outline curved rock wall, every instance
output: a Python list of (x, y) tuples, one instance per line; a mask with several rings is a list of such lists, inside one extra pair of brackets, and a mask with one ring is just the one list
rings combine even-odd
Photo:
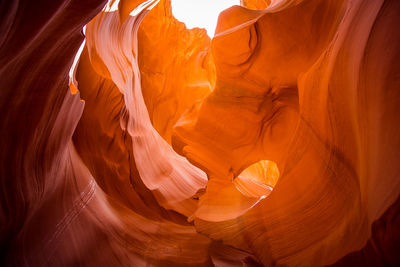
[[(220, 14), (215, 37), (211, 40), (202, 29), (189, 30), (172, 16), (170, 0), (72, 1), (21, 1), (2, 2), (0, 12), (1, 157), (0, 234), (2, 264), (10, 266), (96, 266), (166, 266), (261, 266), (379, 266), (398, 266), (399, 232), (398, 209), (400, 186), (399, 89), (400, 32), (393, 26), (400, 24), (400, 3), (394, 0), (308, 0), (244, 1)], [(84, 37), (80, 30), (85, 26), (86, 39), (74, 61), (78, 48)]]

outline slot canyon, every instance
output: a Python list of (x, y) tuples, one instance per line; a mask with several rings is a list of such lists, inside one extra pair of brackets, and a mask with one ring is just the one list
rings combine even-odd
[(400, 266), (400, 0), (242, 0), (220, 13), (214, 35), (201, 28), (189, 28), (175, 17), (170, 0), (1, 0), (0, 5), (0, 234), (1, 266)]

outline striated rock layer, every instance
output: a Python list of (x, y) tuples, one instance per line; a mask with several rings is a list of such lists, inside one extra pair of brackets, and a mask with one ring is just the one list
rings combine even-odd
[(221, 13), (214, 38), (210, 40), (203, 29), (188, 29), (173, 17), (170, 0), (52, 1), (21, 1), (1, 2), (0, 33), (1, 168), (0, 223), (1, 261), (4, 266), (167, 266), (369, 266), (396, 266), (400, 264), (399, 252), (400, 134), (400, 81), (398, 73), (400, 58), (400, 33), (395, 26), (400, 24), (400, 2), (395, 0), (247, 0)]

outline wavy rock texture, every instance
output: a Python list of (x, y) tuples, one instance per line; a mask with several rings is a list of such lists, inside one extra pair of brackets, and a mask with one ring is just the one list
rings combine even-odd
[[(192, 266), (395, 266), (400, 265), (399, 209), (400, 175), (399, 89), (400, 35), (395, 26), (400, 24), (400, 2), (395, 0), (247, 0), (221, 13), (214, 38), (210, 40), (203, 29), (189, 30), (172, 16), (170, 0), (74, 1), (21, 1), (2, 2), (0, 12), (1, 158), (0, 233), (2, 266), (25, 266)], [(81, 30), (86, 24), (85, 41), (76, 55), (83, 36)]]

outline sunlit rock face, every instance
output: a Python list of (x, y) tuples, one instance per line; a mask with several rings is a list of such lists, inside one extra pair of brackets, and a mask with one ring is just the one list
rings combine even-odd
[(245, 7), (249, 9), (259, 10), (263, 10), (267, 8), (270, 5), (271, 1), (272, 0), (241, 0), (241, 6)]
[(171, 2), (167, 0), (90, 1), (11, 1), (1, 4), (0, 29), (1, 172), (0, 233), (2, 266), (297, 266), (400, 266), (399, 252), (400, 132), (400, 81), (398, 72), (400, 59), (400, 2), (395, 0), (274, 0), (270, 1), (248, 0), (221, 13), (214, 38), (210, 39), (202, 29), (188, 29), (171, 15)]

